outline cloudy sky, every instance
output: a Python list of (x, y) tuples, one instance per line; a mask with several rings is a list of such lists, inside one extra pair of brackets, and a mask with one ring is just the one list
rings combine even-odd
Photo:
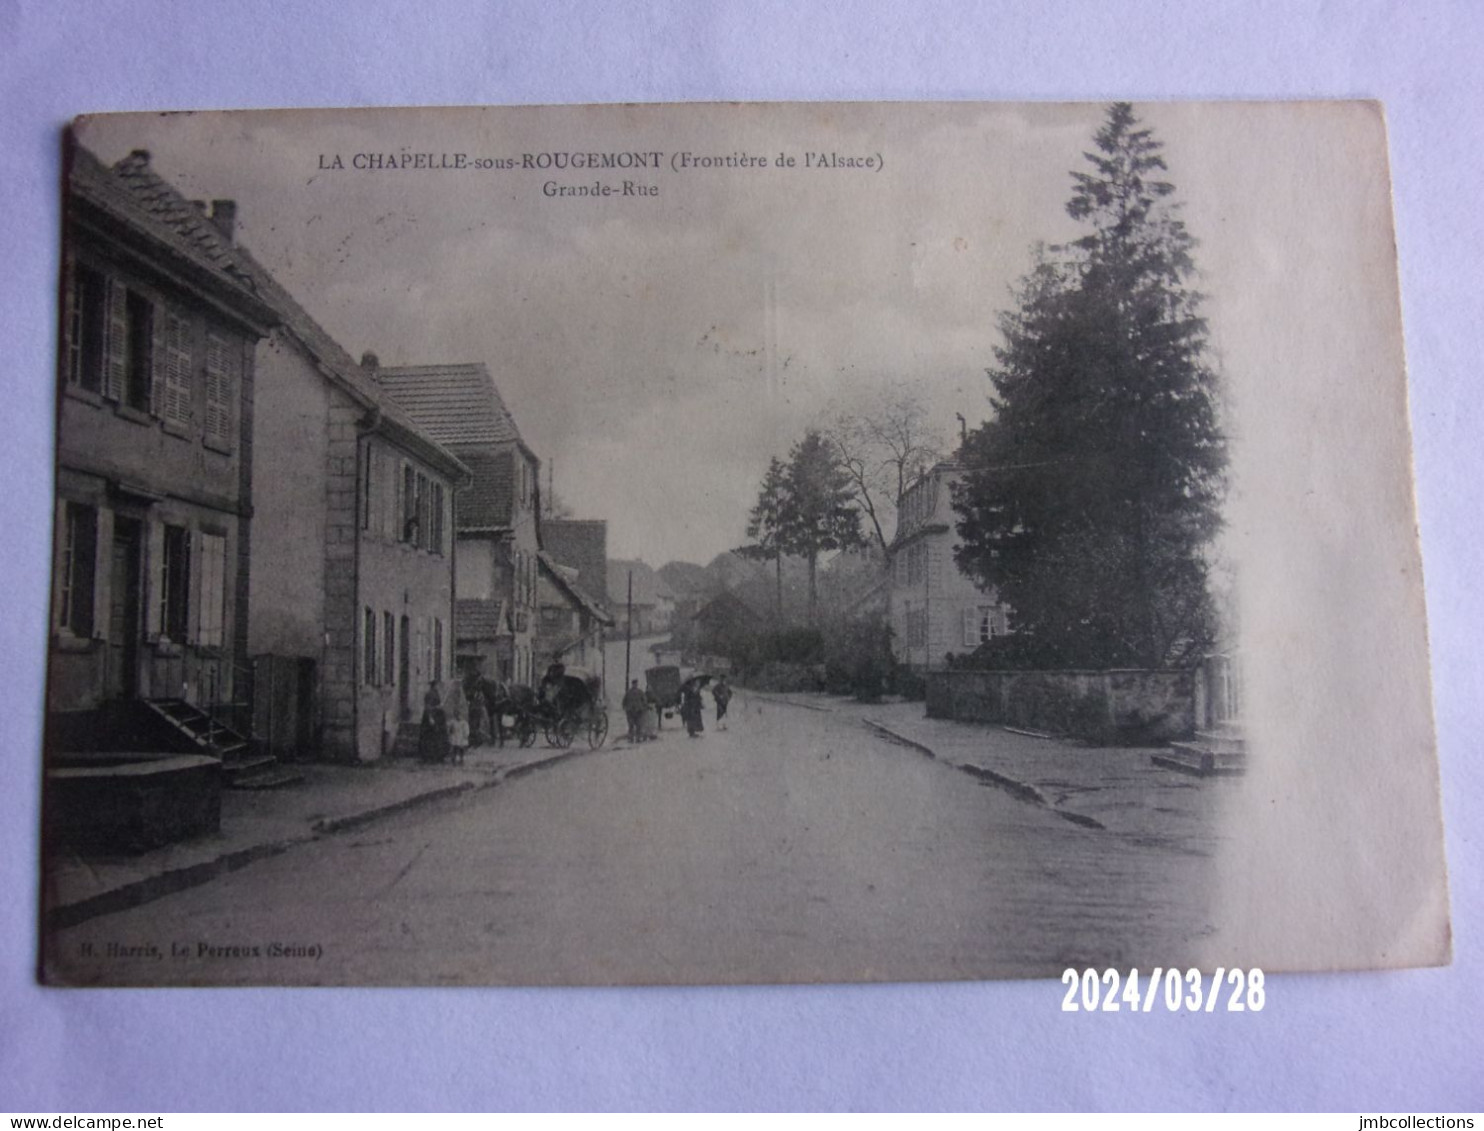
[[(1103, 113), (1099, 105), (949, 106), (849, 105), (131, 115), (89, 119), (80, 139), (109, 162), (138, 147), (151, 150), (154, 168), (190, 197), (237, 199), (239, 237), (354, 356), (373, 349), (386, 365), (481, 361), (490, 368), (528, 443), (554, 472), (556, 490), (578, 516), (607, 518), (613, 556), (703, 561), (744, 541), (745, 518), (770, 455), (783, 455), (810, 422), (891, 380), (917, 388), (945, 442), (954, 435), (959, 411), (973, 424), (986, 416), (996, 321), (1037, 240), (1058, 241), (1076, 233), (1062, 207)], [(1199, 249), (1215, 339), (1225, 366), (1246, 372), (1263, 364), (1250, 348), (1256, 326), (1281, 314), (1285, 296), (1270, 294), (1308, 228), (1292, 221), (1296, 153), (1313, 162), (1311, 131), (1265, 109), (1141, 107), (1162, 140)], [(626, 172), (522, 169), (525, 154), (660, 152), (663, 169)], [(517, 169), (355, 168), (406, 154), (515, 160)], [(658, 196), (550, 197), (544, 185), (655, 185)], [(679, 154), (765, 157), (766, 167), (675, 170), (672, 161)], [(881, 170), (806, 168), (807, 153), (877, 158)], [(1247, 279), (1262, 291), (1231, 301)]]

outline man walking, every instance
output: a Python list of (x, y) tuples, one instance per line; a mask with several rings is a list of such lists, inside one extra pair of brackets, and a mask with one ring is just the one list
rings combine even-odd
[(733, 693), (724, 675), (719, 677), (712, 691), (713, 697), (716, 707), (716, 722), (719, 730), (725, 730), (726, 726), (724, 722), (727, 712), (728, 705)]
[(631, 743), (638, 743), (643, 737), (645, 718), (648, 708), (647, 697), (639, 685), (639, 680), (633, 680), (630, 687), (625, 693), (622, 700), (622, 706), (628, 722), (628, 738)]

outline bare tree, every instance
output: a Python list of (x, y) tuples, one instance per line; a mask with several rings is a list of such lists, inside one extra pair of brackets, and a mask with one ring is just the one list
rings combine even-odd
[(888, 542), (886, 534), (898, 500), (920, 472), (943, 456), (927, 409), (914, 391), (901, 384), (889, 384), (847, 409), (840, 409), (831, 414), (824, 429), (841, 465), (850, 478), (855, 497), (884, 555)]

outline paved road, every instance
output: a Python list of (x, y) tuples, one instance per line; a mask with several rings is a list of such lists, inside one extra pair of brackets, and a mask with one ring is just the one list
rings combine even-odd
[[(501, 786), (302, 847), (203, 886), (62, 932), (58, 944), (74, 957), (90, 946), (104, 981), (132, 983), (682, 983), (961, 978), (1057, 974), (1063, 966), (1171, 963), (1209, 932), (1203, 894), (1210, 891), (1210, 858), (1083, 828), (828, 714), (742, 697), (729, 730), (690, 740), (672, 724), (659, 741), (578, 757)], [(108, 957), (109, 947), (152, 948), (160, 957)]]

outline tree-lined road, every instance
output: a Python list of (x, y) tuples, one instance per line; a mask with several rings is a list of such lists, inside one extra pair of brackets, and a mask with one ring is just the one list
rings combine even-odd
[(107, 960), (107, 980), (146, 983), (682, 983), (949, 978), (1042, 974), (1085, 963), (1121, 965), (1155, 954), (1178, 954), (1206, 929), (1201, 895), (1210, 890), (1208, 858), (1142, 846), (1068, 822), (828, 714), (743, 696), (729, 730), (689, 740), (674, 724), (655, 742), (578, 757), (501, 786), (319, 841), (144, 907), (90, 921), (60, 934), (63, 949), (153, 946), (162, 957)]

